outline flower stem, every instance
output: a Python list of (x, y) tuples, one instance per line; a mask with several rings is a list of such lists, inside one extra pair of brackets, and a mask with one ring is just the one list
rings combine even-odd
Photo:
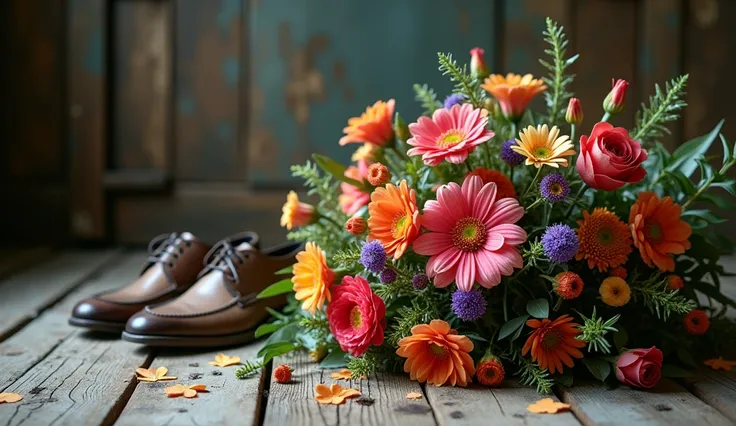
[(570, 206), (565, 215), (565, 219), (567, 219), (570, 215), (576, 204), (576, 203), (582, 195), (587, 189), (588, 185), (583, 182), (571, 205)]
[(473, 169), (470, 163), (470, 158), (468, 157), (464, 163), (466, 166), (469, 172), (472, 172), (473, 170)]
[(611, 118), (611, 114), (607, 112), (605, 112), (601, 119), (601, 122), (609, 122), (607, 121)]
[(510, 138), (514, 138), (515, 139), (517, 135), (517, 126), (518, 122), (516, 120), (512, 120), (511, 123), (511, 133)]
[(507, 302), (508, 284), (509, 283), (505, 283), (504, 285), (503, 304), (503, 308), (504, 322), (508, 322)]
[(530, 205), (525, 209), (525, 213), (529, 211), (538, 205), (543, 202), (543, 198), (539, 198), (536, 200)]
[(324, 219), (337, 227), (337, 228), (342, 230), (343, 228), (343, 226), (339, 224), (333, 219), (321, 213), (319, 213), (319, 217), (320, 219)]
[(539, 167), (536, 174), (530, 183), (526, 190), (522, 196), (522, 198), (526, 197), (538, 179), (541, 173), (543, 167)]

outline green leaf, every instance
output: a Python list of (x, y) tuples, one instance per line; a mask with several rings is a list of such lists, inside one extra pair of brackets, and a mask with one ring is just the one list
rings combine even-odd
[(677, 351), (677, 355), (681, 362), (685, 364), (694, 368), (697, 368), (697, 364), (691, 353), (683, 348), (679, 348)]
[(290, 278), (286, 278), (275, 283), (271, 285), (262, 291), (257, 295), (257, 298), (262, 299), (271, 297), (291, 292), (293, 289), (293, 284)]
[(267, 324), (263, 324), (256, 329), (255, 334), (255, 338), (259, 338), (263, 336), (274, 332), (280, 329), (285, 326), (285, 324), (275, 323), (271, 323)]
[(628, 341), (628, 334), (626, 330), (622, 327), (618, 325), (618, 330), (613, 335), (613, 339), (615, 347), (620, 351), (627, 345)]
[(571, 371), (567, 369), (564, 373), (555, 375), (553, 376), (556, 382), (557, 382), (567, 387), (572, 387), (573, 383), (573, 379), (574, 377)]
[(725, 165), (732, 159), (733, 155), (733, 151), (731, 146), (723, 135), (724, 134), (720, 134), (719, 136), (723, 147), (723, 156), (722, 165)]
[(697, 189), (691, 180), (679, 171), (665, 171), (665, 174), (673, 179), (679, 186), (682, 191), (687, 195), (692, 195), (696, 193)]
[(549, 314), (549, 302), (545, 299), (541, 298), (539, 299), (531, 300), (527, 302), (526, 309), (529, 314), (534, 317), (541, 319), (548, 318)]
[(322, 361), (318, 367), (325, 369), (340, 368), (347, 366), (346, 353), (338, 348), (334, 348)]
[(718, 217), (716, 214), (709, 210), (688, 210), (683, 212), (681, 216), (685, 218), (690, 217), (695, 217), (705, 221), (710, 224), (717, 224), (726, 222), (728, 220)]
[(292, 274), (293, 272), (293, 265), (286, 267), (275, 272), (275, 275), (279, 275)]
[(728, 179), (728, 180), (721, 182), (716, 182), (711, 184), (712, 187), (718, 187), (722, 188), (728, 192), (733, 196), (736, 196), (736, 180)]
[(698, 166), (696, 159), (703, 157), (718, 136), (724, 123), (723, 118), (710, 133), (693, 139), (679, 146), (672, 155), (672, 162), (667, 166), (666, 171), (672, 172), (678, 170), (686, 177), (690, 177)]
[(603, 382), (609, 375), (611, 371), (611, 364), (607, 361), (599, 359), (593, 358), (584, 358), (583, 362), (594, 377)]
[(266, 346), (277, 343), (292, 342), (296, 339), (297, 332), (299, 331), (299, 323), (291, 323), (277, 330), (266, 340), (265, 345)]
[(522, 315), (522, 316), (512, 319), (502, 325), (499, 331), (498, 339), (499, 341), (507, 337), (512, 334), (516, 331), (522, 329), (525, 322), (529, 319), (529, 315)]
[(347, 167), (337, 162), (326, 156), (318, 154), (314, 154), (312, 156), (319, 167), (336, 179), (354, 186), (360, 189), (366, 189), (366, 185), (364, 183), (348, 177), (345, 174)]
[(267, 345), (262, 348), (259, 351), (257, 355), (259, 357), (263, 357), (263, 364), (265, 364), (275, 357), (283, 355), (292, 351), (298, 348), (297, 346), (290, 342), (280, 342)]
[(462, 334), (466, 337), (470, 338), (469, 339), (481, 342), (487, 342), (489, 341), (485, 338), (476, 333), (472, 332), (463, 332)]
[(693, 373), (680, 367), (670, 364), (666, 364), (662, 366), (661, 373), (662, 377), (673, 378), (683, 378), (692, 377)]

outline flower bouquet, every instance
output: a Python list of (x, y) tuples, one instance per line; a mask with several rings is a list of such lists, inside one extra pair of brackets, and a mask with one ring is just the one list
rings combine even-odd
[[(720, 277), (726, 276), (718, 257), (733, 252), (734, 245), (712, 226), (725, 221), (711, 208), (733, 209), (736, 182), (726, 174), (735, 163), (734, 148), (720, 133), (722, 121), (712, 131), (669, 152), (658, 141), (686, 105), (683, 98), (687, 74), (656, 88), (648, 105), (642, 105), (632, 130), (616, 126), (616, 115), (623, 111), (628, 83), (618, 79), (602, 104), (601, 119), (584, 135), (582, 103), (569, 92), (574, 79), (567, 69), (579, 56), (567, 56), (564, 29), (548, 18), (544, 34), (550, 58), (539, 61), (550, 73), (539, 80), (530, 75), (490, 75), (480, 48), (471, 50), (470, 66), (458, 64), (450, 54), (439, 53), (439, 70), (456, 85), (443, 104), (428, 86), (413, 87), (426, 113), (408, 125), (396, 111), (395, 101), (379, 101), (348, 122), (338, 145), (357, 147), (348, 167), (319, 154), (305, 165), (292, 167), (294, 176), (302, 178), (316, 202), (309, 205), (291, 191), (283, 208), (281, 224), (290, 230), (289, 238), (307, 242), (293, 267), (279, 272), (285, 277), (258, 295), (262, 298), (290, 292), (290, 302), (282, 312), (271, 311), (275, 320), (258, 328), (257, 336), (270, 335), (253, 368), (292, 350), (305, 349), (325, 367), (347, 366), (356, 378), (378, 371), (405, 371), (414, 380), (435, 385), (500, 384), (507, 371), (518, 374), (522, 382), (548, 394), (555, 382), (571, 386), (574, 375), (590, 374), (602, 381), (617, 379), (627, 385), (650, 388), (663, 376), (681, 376), (709, 355), (733, 356), (735, 324), (725, 317), (726, 309), (736, 304), (720, 292)], [(530, 100), (543, 94), (546, 111), (530, 111)], [(722, 159), (706, 155), (717, 139), (724, 146)]]

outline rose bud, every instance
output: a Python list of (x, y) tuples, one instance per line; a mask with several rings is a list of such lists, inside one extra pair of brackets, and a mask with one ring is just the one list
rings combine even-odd
[(641, 165), (648, 157), (647, 151), (642, 148), (639, 142), (631, 139), (626, 129), (619, 127), (613, 127), (610, 123), (600, 122), (594, 126), (590, 136), (583, 135), (580, 139), (580, 153), (576, 163), (576, 168), (582, 179), (586, 184), (595, 189), (610, 191), (618, 189), (627, 183), (635, 183), (641, 181), (646, 175), (646, 171)]
[(400, 140), (405, 142), (412, 137), (410, 132), (408, 126), (398, 113), (396, 113), (394, 121), (394, 130), (396, 137)]
[(663, 360), (663, 352), (654, 346), (648, 349), (633, 349), (623, 353), (619, 357), (616, 364), (616, 377), (620, 382), (629, 386), (649, 389), (655, 386), (659, 381), (661, 377), (661, 371)]
[(351, 234), (356, 236), (361, 235), (365, 232), (367, 228), (367, 224), (365, 219), (361, 217), (353, 217), (348, 220), (345, 225), (345, 229)]
[(570, 98), (569, 102), (565, 117), (566, 123), (573, 125), (580, 125), (583, 120), (583, 112), (578, 98)]
[(368, 170), (367, 179), (371, 185), (378, 187), (378, 186), (382, 186), (390, 182), (391, 178), (391, 174), (387, 168), (383, 164), (379, 163), (375, 163), (370, 166)]
[(603, 102), (603, 107), (604, 111), (610, 114), (618, 114), (624, 110), (626, 93), (627, 88), (629, 84), (626, 80), (621, 79), (617, 80), (613, 80), (613, 88), (606, 97)]
[(483, 58), (484, 50), (477, 47), (470, 50), (471, 59), (470, 68), (472, 76), (479, 80), (486, 78), (489, 74), (489, 69)]

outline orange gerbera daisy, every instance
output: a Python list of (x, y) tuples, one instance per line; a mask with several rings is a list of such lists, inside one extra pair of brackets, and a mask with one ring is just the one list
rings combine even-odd
[(502, 172), (496, 170), (478, 167), (472, 171), (467, 173), (466, 178), (469, 176), (477, 176), (481, 178), (483, 185), (492, 182), (496, 184), (496, 200), (509, 197), (510, 198), (516, 198), (516, 193), (514, 185), (508, 177)]
[(684, 253), (691, 246), (689, 239), (692, 232), (691, 226), (680, 218), (682, 211), (681, 206), (675, 204), (671, 197), (665, 197), (661, 199), (653, 192), (643, 192), (638, 194), (638, 198), (635, 204), (631, 206), (629, 221), (635, 247), (639, 249), (641, 256), (645, 263), (651, 267), (655, 266), (664, 271), (674, 271), (675, 263), (672, 255)]
[(560, 136), (559, 128), (554, 125), (551, 129), (545, 124), (536, 126), (536, 128), (531, 125), (519, 132), (519, 139), (516, 139), (516, 145), (511, 145), (511, 149), (515, 152), (526, 157), (525, 165), (534, 165), (537, 169), (545, 165), (555, 168), (562, 167), (568, 167), (569, 163), (567, 157), (574, 155), (573, 144), (570, 140), (569, 136), (565, 135)]
[(393, 125), (392, 123), (395, 105), (395, 100), (391, 98), (388, 102), (378, 101), (372, 106), (367, 107), (365, 112), (359, 117), (353, 117), (348, 120), (348, 126), (343, 129), (345, 135), (340, 139), (339, 144), (344, 145), (351, 143), (357, 143), (364, 142), (382, 146), (386, 145), (393, 139)]
[(296, 192), (290, 191), (287, 196), (287, 202), (282, 206), (281, 226), (290, 230), (294, 228), (308, 225), (317, 221), (319, 216), (314, 206), (300, 201)]
[(412, 335), (404, 338), (398, 342), (399, 348), (396, 352), (399, 356), (407, 358), (404, 365), (404, 371), (410, 373), (410, 379), (440, 386), (445, 384), (465, 386), (471, 381), (475, 371), (474, 363), (469, 354), (474, 348), (473, 343), (465, 336), (458, 335), (456, 331), (450, 328), (447, 322), (440, 320), (433, 320), (428, 324), (422, 324), (412, 327), (411, 331)]
[(624, 264), (632, 250), (631, 245), (631, 239), (627, 225), (614, 214), (605, 208), (594, 208), (592, 215), (586, 211), (583, 212), (583, 220), (577, 222), (579, 227), (577, 231), (579, 242), (579, 249), (575, 260), (586, 259), (590, 269), (595, 267), (601, 272)]
[(304, 251), (298, 253), (296, 256), (297, 263), (293, 266), (293, 274), (292, 281), (296, 299), (302, 301), (302, 308), (314, 315), (317, 310), (323, 307), (325, 300), (330, 301), (331, 297), (330, 288), (335, 279), (335, 272), (328, 267), (325, 254), (318, 245), (312, 242), (308, 242)]
[(369, 213), (368, 225), (369, 229), (368, 241), (379, 240), (384, 247), (387, 254), (398, 260), (420, 233), (419, 211), (416, 201), (416, 194), (414, 190), (409, 188), (406, 181), (401, 181), (398, 187), (392, 184), (377, 188), (371, 195), (371, 201), (368, 207)]
[(568, 315), (562, 315), (553, 321), (546, 319), (533, 319), (526, 322), (527, 326), (535, 329), (528, 338), (522, 350), (522, 355), (526, 355), (531, 350), (532, 361), (537, 362), (540, 368), (549, 370), (552, 374), (563, 371), (562, 363), (571, 368), (574, 366), (573, 358), (582, 358), (584, 354), (578, 349), (585, 346), (585, 342), (576, 338), (580, 331), (578, 330), (579, 324), (572, 323), (573, 318)]
[(482, 87), (498, 101), (505, 117), (513, 121), (520, 119), (527, 107), (530, 101), (537, 95), (545, 91), (547, 87), (541, 79), (534, 79), (530, 73), (523, 76), (516, 74), (510, 73), (505, 76), (497, 74), (490, 75), (485, 81)]

